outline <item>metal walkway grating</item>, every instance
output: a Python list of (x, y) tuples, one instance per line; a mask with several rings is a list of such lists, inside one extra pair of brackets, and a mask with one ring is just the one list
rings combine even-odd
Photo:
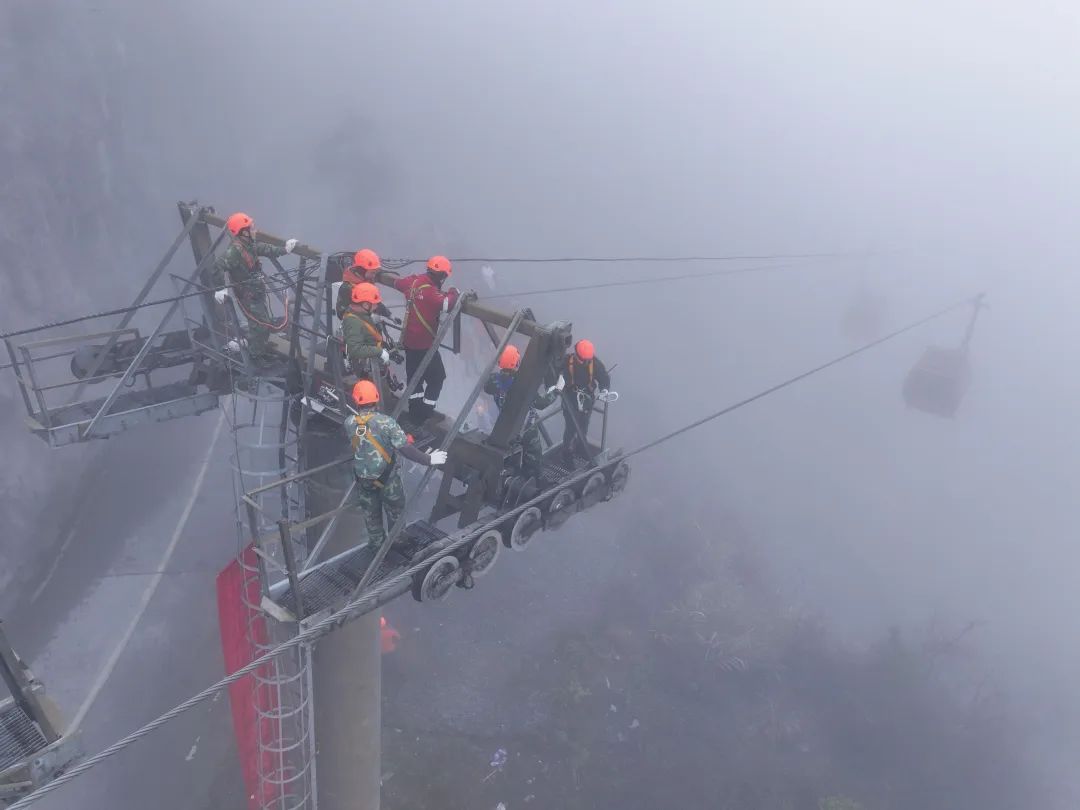
[[(196, 387), (187, 382), (174, 382), (149, 389), (124, 392), (118, 396), (110, 409), (110, 414), (117, 414), (131, 410), (195, 396), (198, 392)], [(70, 406), (64, 406), (50, 410), (50, 415), (55, 425), (65, 425), (91, 419), (105, 401), (104, 397), (93, 400), (81, 402)]]
[[(305, 614), (309, 616), (322, 610), (339, 608), (343, 600), (348, 597), (360, 582), (374, 555), (374, 549), (365, 545), (356, 548), (344, 555), (317, 567), (300, 582), (300, 589)], [(423, 548), (433, 542), (446, 537), (446, 533), (421, 520), (406, 527), (402, 535), (386, 556), (370, 584), (375, 584), (409, 562)], [(282, 605), (293, 609), (294, 603), (290, 587), (276, 601)]]
[[(540, 481), (542, 485), (549, 486), (553, 486), (565, 480), (575, 474), (587, 468), (590, 465), (584, 459), (574, 458), (574, 469), (568, 469), (561, 463), (557, 463), (553, 460), (545, 459), (540, 476)], [(560, 461), (565, 460), (560, 457)]]
[(0, 772), (24, 762), (48, 746), (47, 741), (34, 722), (12, 701), (0, 702)]

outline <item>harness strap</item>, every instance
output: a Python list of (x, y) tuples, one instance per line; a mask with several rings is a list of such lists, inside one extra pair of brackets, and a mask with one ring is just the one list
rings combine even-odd
[[(575, 377), (576, 365), (577, 359), (576, 354), (570, 354), (567, 358), (568, 375), (570, 378), (570, 384), (576, 386)], [(594, 384), (594, 360), (590, 359), (587, 363), (588, 382), (588, 386), (591, 391)]]
[(258, 255), (253, 250), (249, 250), (242, 240), (237, 239), (235, 243), (238, 247), (241, 258), (250, 271), (260, 265)]
[(407, 301), (408, 305), (405, 319), (406, 323), (403, 327), (403, 332), (411, 314), (415, 314), (418, 319), (424, 328), (430, 333), (433, 338), (438, 333), (424, 317), (417, 306), (415, 300), (418, 293), (425, 288), (434, 288), (434, 285), (424, 282), (411, 286)]
[(351, 441), (354, 454), (357, 450), (360, 442), (366, 440), (370, 442), (388, 466), (393, 464), (393, 459), (382, 444), (378, 440), (375, 436), (372, 430), (367, 427), (369, 421), (376, 415), (372, 412), (355, 418), (357, 426)]
[(349, 317), (358, 318), (374, 339), (378, 347), (382, 349), (384, 341), (382, 333), (367, 319), (350, 310), (342, 317)]

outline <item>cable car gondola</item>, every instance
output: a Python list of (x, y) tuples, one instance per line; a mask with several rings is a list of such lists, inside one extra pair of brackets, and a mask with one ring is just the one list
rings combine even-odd
[(946, 418), (954, 417), (970, 383), (970, 364), (968, 352), (978, 314), (985, 305), (981, 294), (971, 301), (972, 311), (965, 335), (960, 345), (955, 348), (932, 346), (928, 347), (905, 378), (901, 394), (907, 406), (934, 415)]

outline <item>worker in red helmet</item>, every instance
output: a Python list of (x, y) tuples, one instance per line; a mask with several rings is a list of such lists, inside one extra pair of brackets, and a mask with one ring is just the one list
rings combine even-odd
[(342, 317), (342, 333), (348, 364), (354, 374), (371, 379), (375, 379), (370, 366), (376, 361), (384, 367), (390, 363), (390, 354), (385, 345), (383, 334), (374, 320), (374, 312), (381, 302), (381, 295), (376, 285), (366, 282), (350, 285), (350, 304)]
[(263, 365), (274, 361), (268, 349), (269, 334), (274, 325), (269, 307), (269, 297), (259, 257), (276, 258), (293, 252), (297, 244), (297, 239), (288, 239), (281, 248), (258, 241), (254, 220), (245, 213), (237, 212), (227, 218), (226, 227), (231, 236), (231, 242), (225, 253), (216, 259), (212, 270), (213, 286), (218, 287), (214, 298), (223, 305), (226, 297), (232, 295), (248, 321), (247, 338), (250, 355), (256, 364)]
[(562, 449), (564, 459), (569, 469), (574, 469), (576, 454), (590, 460), (593, 455), (586, 440), (591, 416), (597, 399), (609, 400), (610, 376), (604, 364), (596, 357), (594, 345), (589, 340), (578, 340), (565, 358), (562, 373), (566, 381), (562, 404), (564, 420), (564, 431)]
[[(560, 375), (555, 383), (542, 392), (537, 392), (529, 409), (518, 440), (514, 444), (520, 444), (521, 460), (520, 468), (523, 475), (539, 478), (543, 461), (543, 451), (539, 426), (539, 412), (553, 404), (565, 385), (564, 377)], [(491, 374), (485, 384), (484, 391), (492, 396), (498, 409), (501, 411), (510, 393), (521, 359), (520, 351), (514, 345), (507, 345), (498, 360), (499, 370)]]
[[(445, 292), (442, 288), (452, 273), (451, 261), (444, 256), (433, 256), (428, 260), (425, 272), (394, 280), (394, 287), (406, 296), (406, 308), (402, 329), (402, 344), (405, 350), (407, 375), (411, 381), (428, 349), (432, 346), (438, 329), (440, 317), (454, 307), (460, 294), (457, 289), (451, 288)], [(423, 376), (410, 396), (409, 407), (410, 418), (418, 422), (427, 419), (434, 413), (446, 376), (445, 368), (437, 349)]]
[(405, 509), (406, 499), (398, 461), (399, 455), (426, 466), (441, 466), (447, 461), (447, 452), (435, 449), (428, 453), (422, 452), (411, 443), (407, 435), (393, 418), (377, 410), (380, 397), (378, 389), (371, 380), (359, 380), (353, 388), (352, 396), (356, 410), (345, 421), (344, 428), (350, 440), (353, 457), (352, 467), (357, 483), (349, 506), (361, 512), (366, 526), (368, 543), (378, 548), (385, 540), (384, 514), (388, 526), (393, 526)]

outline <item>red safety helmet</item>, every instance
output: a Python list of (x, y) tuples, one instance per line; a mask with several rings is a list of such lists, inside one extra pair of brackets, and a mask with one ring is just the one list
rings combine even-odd
[(575, 351), (578, 357), (586, 361), (594, 358), (595, 354), (595, 350), (591, 341), (582, 339), (575, 344)]
[(226, 221), (226, 227), (234, 237), (239, 235), (240, 231), (250, 228), (254, 225), (254, 221), (247, 213), (238, 212), (230, 215)]
[(516, 369), (520, 361), (520, 352), (517, 347), (511, 345), (507, 345), (500, 355), (498, 363), (500, 368), (504, 370), (511, 370)]
[(357, 405), (362, 406), (371, 405), (379, 402), (380, 396), (377, 388), (373, 382), (369, 380), (360, 380), (354, 385), (352, 393), (353, 398)]
[(450, 276), (452, 271), (452, 266), (450, 261), (446, 256), (437, 255), (430, 258), (427, 263), (427, 271), (442, 274), (446, 276)]
[(381, 269), (381, 262), (380, 258), (373, 250), (364, 248), (358, 251), (354, 254), (352, 268), (360, 268), (365, 271), (375, 271)]
[(369, 303), (375, 306), (381, 302), (381, 295), (377, 287), (373, 284), (367, 282), (364, 282), (353, 285), (351, 292), (351, 300), (353, 304)]

